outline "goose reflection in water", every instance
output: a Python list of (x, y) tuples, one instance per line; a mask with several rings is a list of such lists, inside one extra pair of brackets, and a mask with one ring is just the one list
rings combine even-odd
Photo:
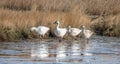
[(71, 53), (72, 51), (71, 55), (80, 55), (80, 44), (78, 43), (73, 43), (71, 46)]
[(90, 51), (90, 48), (89, 43), (84, 41), (80, 41), (82, 42), (79, 42), (80, 46), (81, 51), (80, 49), (81, 53), (81, 55), (87, 55), (88, 56), (93, 54), (88, 52)]
[(31, 52), (31, 57), (35, 57), (44, 58), (49, 56), (48, 47), (46, 44), (38, 44), (40, 45), (33, 46)]
[(58, 45), (56, 52), (57, 55), (55, 56), (58, 58), (65, 58), (67, 56), (66, 51), (66, 46), (63, 44), (59, 44), (61, 45)]
[(75, 56), (84, 55), (91, 55), (93, 54), (87, 52), (90, 51), (90, 48), (88, 43), (83, 41), (76, 41), (78, 42), (73, 42), (71, 46), (71, 55)]

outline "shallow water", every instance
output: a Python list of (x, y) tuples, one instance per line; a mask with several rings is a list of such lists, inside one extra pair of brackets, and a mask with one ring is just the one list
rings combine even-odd
[(25, 41), (21, 42), (1, 42), (0, 45), (0, 64), (120, 64), (120, 38), (111, 37), (95, 36), (90, 39), (88, 43), (84, 40), (82, 39), (78, 41), (62, 41), (61, 43), (55, 40), (51, 41), (53, 40), (44, 41), (30, 42)]

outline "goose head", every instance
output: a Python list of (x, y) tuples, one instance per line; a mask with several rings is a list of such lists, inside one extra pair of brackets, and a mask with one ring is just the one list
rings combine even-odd
[(60, 21), (57, 20), (53, 23), (56, 24), (58, 24), (56, 25), (60, 24)]
[(36, 31), (38, 29), (36, 27), (32, 27), (30, 30), (30, 33), (32, 31)]
[(68, 26), (68, 29), (72, 28), (70, 27), (72, 26)]
[(85, 27), (86, 26), (82, 25), (82, 29), (85, 29)]
[(67, 30), (69, 31), (67, 32), (70, 32), (71, 26), (68, 26)]

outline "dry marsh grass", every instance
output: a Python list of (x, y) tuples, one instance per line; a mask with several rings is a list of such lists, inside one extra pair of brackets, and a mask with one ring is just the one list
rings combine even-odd
[(120, 9), (120, 1), (118, 0), (73, 0), (75, 1), (71, 0), (18, 0), (0, 0), (0, 41), (11, 41), (25, 39), (32, 38), (36, 38), (38, 37), (34, 34), (30, 33), (29, 29), (33, 26), (37, 26), (42, 25), (50, 27), (52, 35), (48, 35), (51, 36), (52, 36), (55, 25), (52, 23), (56, 20), (60, 20), (61, 24), (60, 27), (68, 27), (68, 25), (71, 25), (73, 27), (78, 27), (83, 24), (84, 25), (89, 29), (93, 30), (96, 33), (100, 35), (113, 36), (120, 36), (120, 18), (119, 20), (120, 14), (119, 15)]

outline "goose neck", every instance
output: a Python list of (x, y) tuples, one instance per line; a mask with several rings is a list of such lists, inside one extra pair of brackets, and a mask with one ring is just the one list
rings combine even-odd
[(85, 32), (85, 27), (84, 28), (83, 26), (82, 31)]
[(60, 28), (59, 27), (59, 24), (58, 23), (56, 29)]
[(36, 31), (39, 29), (35, 28), (35, 32)]

